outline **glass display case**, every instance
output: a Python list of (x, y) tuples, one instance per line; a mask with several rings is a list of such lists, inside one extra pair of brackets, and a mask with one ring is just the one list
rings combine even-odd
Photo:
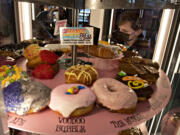
[[(71, 135), (75, 134), (94, 135), (104, 134), (105, 135), (130, 134), (135, 129), (139, 134), (148, 135), (178, 135), (180, 132), (179, 88), (180, 58), (180, 40), (179, 36), (180, 28), (180, 1), (176, 0), (120, 0), (55, 0), (10, 0), (0, 2), (1, 11), (0, 38), (0, 81), (1, 85), (0, 102), (0, 134), (25, 135), (29, 134), (54, 135), (64, 134)], [(76, 105), (82, 104), (79, 97), (78, 101), (74, 99), (84, 88), (93, 90), (93, 95), (81, 98), (81, 100), (90, 99), (86, 103), (93, 99), (94, 93), (96, 98), (93, 108), (90, 113), (77, 117), (65, 116), (67, 109), (72, 108)], [(84, 30), (88, 31), (88, 28), (93, 28), (92, 37), (94, 41), (92, 45), (78, 45), (80, 44), (63, 45), (61, 37), (64, 31), (76, 31)], [(18, 105), (22, 106), (21, 99), (23, 95), (23, 103), (36, 98), (31, 104), (40, 100), (50, 99), (47, 104), (37, 112), (31, 108), (25, 115), (15, 110), (7, 112), (9, 108), (17, 108)], [(21, 91), (26, 92), (28, 88), (32, 90), (31, 85), (40, 92), (27, 98), (22, 92), (19, 96), (17, 87), (21, 83)], [(122, 111), (123, 107), (120, 109), (111, 109), (118, 94), (113, 94), (118, 91), (123, 91), (118, 97), (118, 103), (125, 106), (125, 112), (117, 113), (117, 111)], [(62, 102), (52, 106), (52, 95), (59, 96), (59, 91), (65, 89), (64, 96), (57, 100)], [(11, 70), (16, 73), (16, 69), (21, 76), (20, 79), (15, 80), (4, 83), (8, 75), (11, 80), (13, 75), (9, 75)], [(134, 111), (129, 114), (127, 110), (127, 103), (136, 102)], [(105, 92), (99, 93), (103, 88), (112, 94), (106, 96), (104, 103), (101, 98)], [(5, 60), (7, 64), (15, 64), (25, 72), (25, 73), (12, 66), (3, 67)], [(63, 112), (59, 112), (55, 109), (51, 106), (60, 107), (62, 103)], [(55, 31), (60, 31), (61, 27), (66, 28), (62, 33), (55, 33)], [(136, 97), (129, 98), (131, 92), (136, 93)], [(84, 108), (91, 105), (86, 105), (75, 108), (75, 110)], [(42, 92), (42, 87), (47, 91), (52, 90), (49, 94)], [(96, 84), (100, 79), (104, 80), (100, 83)], [(14, 88), (14, 91), (10, 91), (10, 86)], [(133, 90), (128, 93), (124, 90)], [(9, 6), (11, 10), (5, 11)], [(68, 95), (73, 97), (68, 99)], [(66, 98), (70, 101), (65, 102)]]

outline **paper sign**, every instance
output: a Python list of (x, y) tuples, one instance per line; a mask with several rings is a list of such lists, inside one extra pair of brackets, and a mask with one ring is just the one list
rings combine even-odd
[(93, 45), (93, 28), (91, 27), (60, 27), (60, 36), (61, 44), (64, 45)]
[(61, 21), (56, 21), (54, 32), (54, 35), (59, 35), (59, 28), (62, 27), (66, 27), (67, 23), (67, 20), (59, 20)]

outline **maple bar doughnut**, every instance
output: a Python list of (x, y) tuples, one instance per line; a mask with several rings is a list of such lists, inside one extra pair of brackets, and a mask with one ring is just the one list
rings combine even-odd
[(106, 107), (111, 110), (116, 112), (125, 113), (131, 113), (134, 111), (135, 111), (137, 101), (137, 97), (135, 92), (130, 88), (122, 83), (114, 79), (110, 78), (100, 78), (102, 79), (98, 79), (95, 83), (94, 81), (93, 88), (93, 90), (95, 94), (97, 97), (97, 102), (101, 104), (105, 107)]
[(98, 73), (94, 67), (89, 65), (75, 65), (77, 66), (72, 66), (65, 71), (65, 75), (66, 83), (78, 83), (87, 85), (91, 85), (97, 78), (98, 77)]
[(85, 46), (84, 45), (83, 50), (93, 56), (99, 57), (104, 59), (108, 59), (121, 58), (123, 57), (122, 53), (122, 49), (120, 47), (112, 45), (95, 45), (91, 46)]

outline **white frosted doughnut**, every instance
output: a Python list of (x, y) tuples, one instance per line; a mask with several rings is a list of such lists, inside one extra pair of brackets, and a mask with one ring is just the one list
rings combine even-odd
[(132, 89), (120, 82), (114, 79), (110, 78), (100, 78), (102, 79), (98, 79), (93, 85), (93, 90), (95, 94), (97, 97), (97, 101), (103, 105), (104, 106), (112, 110), (129, 109), (135, 107), (137, 102), (137, 98), (136, 94)]
[[(63, 84), (56, 87), (56, 88), (52, 90), (51, 94), (51, 98), (49, 106), (52, 110), (59, 112), (64, 116), (62, 117), (69, 117), (73, 111), (74, 112), (77, 109), (84, 107), (88, 107), (89, 106), (95, 102), (96, 98), (92, 90), (86, 86), (81, 84)], [(78, 85), (82, 86), (86, 87), (85, 88), (81, 90), (76, 94), (74, 94), (70, 95), (66, 94), (67, 90), (75, 86), (80, 86)]]

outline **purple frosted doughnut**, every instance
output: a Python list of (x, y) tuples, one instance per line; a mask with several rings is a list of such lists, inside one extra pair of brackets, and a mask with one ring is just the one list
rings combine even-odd
[(50, 92), (51, 90), (46, 86), (41, 83), (33, 81), (27, 81), (21, 80), (12, 83), (5, 88), (4, 88), (3, 92), (6, 109), (7, 112), (10, 112), (15, 113), (19, 115), (23, 115), (35, 112), (37, 112), (43, 109), (49, 104), (50, 98)]

